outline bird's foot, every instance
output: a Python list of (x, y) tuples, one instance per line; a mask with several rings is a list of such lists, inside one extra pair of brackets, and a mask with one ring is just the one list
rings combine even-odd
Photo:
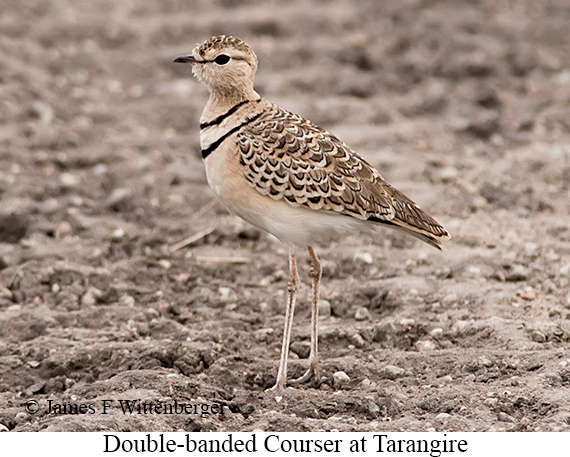
[(299, 384), (304, 383), (312, 379), (314, 385), (316, 386), (320, 383), (320, 379), (319, 372), (317, 364), (310, 364), (310, 365), (306, 372), (300, 377), (296, 379), (289, 381), (290, 384)]
[(284, 393), (285, 389), (285, 382), (277, 382), (274, 386), (267, 390), (266, 392), (270, 392), (273, 394), (277, 395), (281, 395)]

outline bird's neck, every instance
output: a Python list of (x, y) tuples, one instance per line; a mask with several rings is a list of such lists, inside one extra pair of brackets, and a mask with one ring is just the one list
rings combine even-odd
[(227, 110), (242, 102), (250, 100), (255, 100), (260, 98), (259, 94), (252, 88), (249, 88), (243, 91), (239, 90), (224, 91), (223, 89), (212, 88), (210, 91), (210, 96), (203, 113), (203, 118), (209, 118)]

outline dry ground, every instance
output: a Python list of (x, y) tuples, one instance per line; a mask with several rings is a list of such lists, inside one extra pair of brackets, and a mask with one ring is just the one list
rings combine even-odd
[[(570, 277), (570, 5), (567, 0), (409, 0), (394, 2), (334, 0), (257, 1), (212, 0), (143, 2), (132, 0), (3, 0), (0, 8), (0, 423), (10, 430), (190, 430), (194, 431), (279, 430), (439, 430), (570, 430), (570, 296), (568, 288)], [(214, 34), (237, 35), (252, 45), (261, 59), (256, 88), (267, 98), (330, 129), (377, 167), (386, 179), (416, 200), (454, 234), (444, 253), (390, 231), (351, 237), (318, 251), (325, 265), (321, 334), (322, 386), (290, 389), (280, 401), (265, 391), (275, 380), (281, 340), (287, 276), (287, 252), (278, 241), (229, 215), (220, 207), (204, 212), (212, 198), (199, 156), (198, 119), (208, 93), (191, 77), (189, 68), (171, 61)], [(223, 416), (124, 414), (116, 406), (104, 415), (100, 409), (104, 398), (225, 405)], [(295, 320), (290, 376), (300, 375), (306, 365), (309, 319), (305, 284)], [(51, 405), (93, 405), (94, 414), (53, 414), (46, 410)], [(172, 253), (169, 245), (205, 230), (212, 233)], [(39, 401), (39, 411), (30, 415), (23, 407), (29, 399)], [(303, 253), (300, 273), (309, 284), (307, 255)], [(351, 380), (335, 384), (333, 373), (344, 371)], [(244, 262), (211, 262), (216, 256)]]

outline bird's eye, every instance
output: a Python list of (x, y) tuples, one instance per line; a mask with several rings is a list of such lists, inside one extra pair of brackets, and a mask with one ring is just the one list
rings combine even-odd
[(222, 54), (221, 54), (214, 59), (214, 62), (219, 65), (223, 65), (227, 64), (230, 60), (230, 58), (228, 55)]

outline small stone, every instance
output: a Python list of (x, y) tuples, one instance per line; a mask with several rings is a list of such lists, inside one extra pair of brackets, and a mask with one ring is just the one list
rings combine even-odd
[(64, 187), (68, 187), (70, 188), (79, 186), (81, 182), (81, 177), (68, 172), (64, 172), (60, 174), (59, 179), (60, 184), (64, 186)]
[(436, 338), (440, 338), (443, 334), (443, 329), (439, 328), (434, 328), (430, 333), (432, 337)]
[(442, 412), (443, 413), (438, 414), (435, 419), (440, 420), (446, 420), (450, 418), (451, 416), (450, 414)]
[(488, 368), (493, 366), (493, 362), (489, 359), (483, 356), (480, 356), (478, 360), (478, 364), (481, 366)]
[(498, 399), (496, 398), (487, 398), (483, 403), (487, 406), (491, 408), (498, 404)]
[(291, 352), (295, 353), (299, 358), (308, 358), (310, 353), (310, 343), (308, 342), (294, 342), (290, 344), (290, 348)]
[(119, 303), (119, 305), (123, 306), (132, 307), (135, 305), (135, 298), (127, 294), (125, 294), (120, 298)]
[(366, 264), (372, 264), (373, 262), (373, 257), (371, 253), (366, 251), (360, 251), (356, 253), (355, 252), (354, 257), (353, 257), (355, 261), (360, 261)]
[(350, 378), (349, 377), (345, 372), (341, 371), (340, 371), (333, 374), (333, 383), (336, 387), (340, 387), (344, 384), (350, 382)]
[(420, 340), (415, 343), (415, 345), (416, 349), (421, 352), (431, 351), (436, 349), (437, 345), (432, 341), (428, 340)]
[(360, 334), (356, 333), (351, 337), (351, 341), (353, 345), (357, 348), (361, 348), (365, 346), (365, 342), (363, 338)]
[(478, 278), (482, 276), (482, 271), (480, 267), (471, 265), (466, 270), (468, 278), (469, 277), (474, 278)]
[(319, 316), (327, 317), (331, 316), (331, 305), (330, 301), (324, 299), (320, 299), (318, 303), (318, 308)]
[(559, 271), (561, 275), (566, 276), (570, 275), (570, 263), (567, 264), (561, 267)]
[(258, 341), (266, 341), (268, 336), (275, 332), (273, 328), (262, 328), (254, 331), (253, 334), (254, 338)]
[(453, 382), (453, 379), (451, 375), (446, 375), (441, 378), (440, 377), (441, 382), (445, 383), (449, 383)]
[(439, 177), (442, 182), (450, 182), (454, 181), (458, 178), (459, 174), (457, 168), (450, 166), (442, 168), (441, 168), (439, 172)]
[(28, 414), (24, 412), (20, 412), (15, 415), (14, 419), (16, 423), (20, 424), (24, 422), (28, 419)]
[(227, 300), (229, 297), (232, 291), (231, 288), (227, 287), (219, 287), (218, 289), (218, 293), (219, 293), (222, 300)]
[(504, 412), (499, 412), (498, 416), (498, 420), (504, 422), (515, 422), (514, 418), (511, 416)]
[(158, 261), (158, 263), (159, 265), (166, 270), (170, 269), (172, 267), (172, 263), (168, 260), (166, 259), (162, 259)]
[(0, 432), (8, 432), (9, 430), (7, 426), (3, 424), (0, 423)]
[(523, 289), (516, 292), (517, 296), (518, 296), (524, 300), (531, 301), (536, 299), (536, 294), (534, 290), (531, 286), (528, 286)]
[(415, 324), (415, 320), (411, 318), (402, 318), (399, 323), (402, 327), (407, 328), (411, 327)]
[(191, 275), (188, 273), (180, 273), (175, 276), (175, 281), (178, 283), (185, 283), (190, 279)]
[(31, 360), (29, 361), (28, 362), (28, 366), (30, 366), (32, 368), (36, 368), (40, 366), (40, 362), (36, 360)]
[(121, 239), (125, 236), (125, 232), (122, 228), (118, 228), (112, 232), (111, 237), (112, 239), (117, 241)]
[(70, 223), (66, 221), (62, 221), (57, 227), (55, 232), (55, 236), (57, 239), (61, 239), (69, 235), (73, 232), (73, 229)]
[(510, 270), (505, 275), (506, 281), (515, 282), (522, 281), (526, 280), (528, 276), (528, 272), (526, 268), (522, 265), (518, 264), (514, 264)]
[(129, 188), (115, 188), (110, 195), (107, 200), (107, 205), (112, 211), (117, 212), (129, 212), (135, 209), (135, 205), (133, 201), (134, 197), (134, 191)]
[(536, 342), (541, 343), (545, 342), (547, 339), (546, 335), (545, 335), (541, 332), (536, 330), (531, 333), (531, 339)]
[(81, 305), (84, 306), (93, 306), (97, 303), (98, 299), (102, 297), (104, 293), (100, 290), (92, 286), (87, 289), (86, 293), (82, 296), (81, 301)]
[(370, 320), (371, 317), (368, 309), (364, 307), (359, 307), (361, 308), (358, 308), (355, 314), (355, 320), (359, 321)]
[(366, 396), (365, 401), (366, 409), (367, 407), (369, 413), (374, 417), (378, 416), (380, 413), (380, 406), (375, 402), (373, 397), (367, 397)]
[(398, 331), (396, 325), (392, 322), (388, 322), (384, 324), (375, 324), (373, 331), (373, 342), (380, 342), (389, 341), (396, 335)]
[(406, 376), (406, 372), (403, 368), (392, 365), (388, 365), (381, 370), (381, 371), (388, 379), (392, 379), (393, 380), (402, 377)]

